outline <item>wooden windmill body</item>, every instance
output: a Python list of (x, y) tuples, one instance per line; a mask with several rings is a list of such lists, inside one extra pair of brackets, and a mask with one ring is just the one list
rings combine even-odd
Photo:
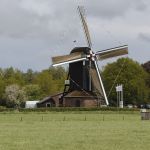
[(71, 106), (72, 107), (92, 107), (105, 105), (109, 105), (109, 104), (103, 84), (100, 74), (97, 62), (101, 60), (122, 55), (128, 54), (128, 46), (126, 45), (100, 51), (97, 51), (95, 54), (92, 50), (92, 45), (88, 28), (85, 18), (83, 14), (82, 7), (78, 7), (79, 14), (81, 19), (86, 38), (88, 46), (89, 47), (77, 47), (73, 49), (69, 55), (60, 56), (52, 57), (53, 66), (57, 66), (65, 64), (69, 64), (69, 71), (68, 76), (69, 84), (65, 86), (63, 95), (60, 100), (60, 104), (67, 107)]

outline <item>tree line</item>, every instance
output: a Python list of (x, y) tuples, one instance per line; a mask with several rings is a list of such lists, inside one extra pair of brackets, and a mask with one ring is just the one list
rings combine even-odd
[(64, 85), (64, 79), (65, 81), (67, 75), (67, 71), (62, 67), (59, 67), (55, 68), (51, 67), (48, 69), (43, 70), (40, 72), (33, 71), (32, 69), (28, 69), (26, 73), (23, 72), (19, 70), (12, 67), (4, 69), (0, 69), (0, 104), (1, 106), (14, 107), (19, 107), (27, 100), (39, 100), (43, 99), (43, 98), (63, 91)]
[[(33, 71), (32, 69), (28, 69), (25, 73), (17, 69), (11, 67), (4, 69), (0, 68), (0, 106), (13, 107), (19, 107), (27, 100), (40, 100), (46, 97), (63, 91), (64, 87), (64, 82), (67, 77), (68, 70), (61, 67), (56, 67), (58, 68), (51, 67), (47, 69), (43, 70), (39, 72)], [(135, 61), (129, 58), (120, 58), (115, 62), (109, 63), (104, 67), (102, 68), (101, 73), (104, 84), (109, 101), (112, 107), (116, 105), (116, 92), (115, 88), (117, 84), (123, 84), (124, 94), (124, 104), (134, 104), (136, 105), (146, 103), (150, 103), (150, 61), (142, 65)]]

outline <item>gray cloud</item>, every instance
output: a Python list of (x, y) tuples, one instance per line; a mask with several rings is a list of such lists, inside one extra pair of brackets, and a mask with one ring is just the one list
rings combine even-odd
[(139, 33), (138, 38), (144, 41), (149, 42), (150, 42), (150, 34), (144, 33)]
[(127, 13), (131, 9), (145, 10), (146, 6), (142, 0), (137, 1), (135, 0), (113, 0), (107, 1), (103, 0), (83, 1), (63, 0), (59, 1), (53, 0), (11, 0), (13, 1), (7, 0), (0, 0), (1, 5), (0, 6), (0, 22), (1, 24), (0, 29), (0, 33), (5, 35), (14, 37), (19, 38), (25, 37), (38, 38), (49, 38), (55, 41), (60, 35), (60, 33), (66, 34), (69, 38), (71, 34), (78, 36), (78, 26), (74, 22), (79, 22), (77, 14), (76, 8), (78, 4), (83, 4), (86, 8), (89, 15), (95, 16), (100, 16), (104, 18), (112, 18), (121, 16)]
[[(148, 20), (146, 16), (150, 13), (149, 7), (150, 3), (145, 0), (102, 0), (41, 0), (0, 0), (0, 51), (2, 55), (0, 57), (0, 63), (4, 68), (10, 65), (24, 69), (31, 68), (38, 70), (45, 68), (50, 65), (50, 57), (56, 55), (67, 54), (74, 46), (86, 46), (86, 44), (79, 17), (77, 11), (77, 5), (84, 5), (86, 10), (86, 14), (94, 47), (94, 48), (98, 50), (107, 48), (115, 46), (120, 43), (116, 42), (115, 39), (118, 39), (118, 41), (124, 41), (130, 44), (134, 47), (131, 43), (131, 40), (133, 44), (139, 31), (144, 34), (146, 29), (148, 31), (150, 22)], [(139, 35), (138, 43), (140, 43), (140, 40), (145, 38), (145, 33), (143, 36)], [(131, 52), (131, 57), (137, 58), (138, 54)], [(107, 30), (111, 32), (114, 37), (107, 34)], [(73, 40), (77, 40), (76, 45), (73, 42)], [(147, 48), (150, 46), (146, 45), (145, 47)], [(145, 61), (143, 57), (141, 61)]]
[(94, 16), (98, 16), (102, 17), (106, 19), (113, 19), (113, 18), (122, 16), (128, 13), (132, 10), (141, 11), (143, 11), (147, 9), (147, 5), (146, 5), (145, 1), (141, 0), (111, 0), (107, 1), (101, 0), (102, 1), (98, 0), (93, 0), (87, 3), (87, 8), (89, 8), (90, 12), (89, 11), (90, 15)]
[(45, 38), (45, 39), (49, 38), (55, 41), (57, 39), (58, 39), (60, 33), (66, 34), (67, 33), (68, 34), (72, 31), (68, 32), (69, 30), (73, 30), (76, 31), (72, 33), (76, 34), (78, 31), (76, 27), (73, 22), (74, 16), (73, 18), (74, 11), (69, 11), (70, 7), (68, 6), (61, 7), (61, 5), (57, 5), (57, 3), (55, 4), (54, 0), (49, 1), (45, 0), (46, 1), (38, 0), (15, 0), (11, 1), (7, 0), (1, 0), (0, 3), (2, 3), (2, 5), (0, 5), (0, 22), (1, 24), (0, 29), (0, 33), (4, 35), (9, 36), (13, 38)]

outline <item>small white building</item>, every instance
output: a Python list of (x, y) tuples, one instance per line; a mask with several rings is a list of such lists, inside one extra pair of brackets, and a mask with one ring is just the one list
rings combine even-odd
[(40, 101), (26, 101), (25, 106), (25, 108), (37, 108), (37, 103)]

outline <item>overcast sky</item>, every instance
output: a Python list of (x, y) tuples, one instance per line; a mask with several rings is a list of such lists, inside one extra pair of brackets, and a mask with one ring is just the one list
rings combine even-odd
[[(125, 44), (129, 44), (129, 57), (141, 63), (143, 63), (150, 60), (150, 1), (146, 0), (0, 0), (0, 67), (4, 68), (12, 66), (25, 71), (30, 68), (39, 71), (43, 69), (47, 69), (51, 64), (51, 57), (57, 55), (68, 54), (73, 47), (78, 46), (86, 46), (86, 43), (79, 16), (77, 10), (77, 5), (84, 5), (86, 16), (90, 32), (93, 45), (93, 50), (96, 51), (110, 48)], [(112, 59), (102, 62), (104, 65)], [(76, 43), (72, 42), (76, 39)]]

